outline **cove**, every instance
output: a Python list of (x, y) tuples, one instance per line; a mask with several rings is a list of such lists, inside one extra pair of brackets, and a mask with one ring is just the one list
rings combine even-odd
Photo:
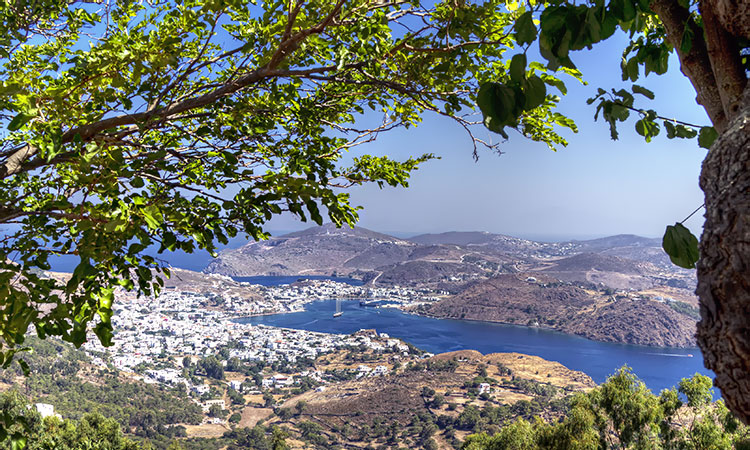
[(703, 367), (701, 354), (698, 348), (688, 349), (660, 348), (597, 342), (548, 330), (510, 325), (472, 321), (428, 318), (404, 313), (394, 308), (375, 308), (361, 307), (358, 300), (342, 301), (343, 315), (334, 319), (335, 300), (324, 300), (309, 303), (305, 311), (299, 312), (237, 319), (237, 322), (330, 333), (349, 334), (361, 329), (373, 329), (401, 339), (429, 352), (438, 353), (467, 349), (479, 350), (482, 354), (501, 352), (515, 352), (537, 356), (560, 363), (571, 369), (585, 372), (599, 384), (621, 366), (628, 365), (641, 380), (655, 393), (674, 386), (683, 378), (691, 376), (697, 372), (713, 377), (713, 373)]

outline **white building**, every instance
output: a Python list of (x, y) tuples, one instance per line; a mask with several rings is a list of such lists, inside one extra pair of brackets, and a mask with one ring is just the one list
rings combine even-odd
[(42, 403), (36, 403), (34, 406), (41, 416), (44, 418), (52, 416), (55, 416), (54, 410), (54, 406), (50, 404)]
[(209, 400), (206, 400), (203, 405), (202, 407), (204, 412), (208, 412), (213, 405), (218, 405), (222, 410), (225, 409), (225, 401), (222, 399), (213, 399)]
[(201, 385), (195, 385), (192, 387), (192, 391), (197, 394), (200, 395), (204, 394), (208, 392), (209, 392), (210, 388), (207, 384), (203, 384)]

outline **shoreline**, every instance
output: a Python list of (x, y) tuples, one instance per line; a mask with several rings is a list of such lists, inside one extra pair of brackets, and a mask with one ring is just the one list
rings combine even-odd
[[(368, 307), (372, 309), (396, 309), (405, 314), (438, 320), (445, 320), (460, 321), (474, 323), (479, 323), (496, 324), (521, 328), (523, 329), (538, 330), (555, 333), (564, 336), (580, 338), (593, 342), (618, 345), (657, 350), (659, 349), (670, 350), (694, 350), (701, 351), (697, 345), (691, 346), (661, 346), (640, 344), (613, 340), (608, 340), (594, 339), (585, 335), (570, 333), (551, 327), (539, 325), (533, 326), (501, 321), (472, 319), (464, 318), (439, 317), (408, 310), (402, 305), (397, 305)], [(305, 307), (301, 310), (297, 311), (283, 311), (250, 315), (245, 315), (233, 317), (233, 319), (246, 318), (250, 318), (297, 313), (306, 312)], [(332, 301), (338, 300), (349, 301), (358, 301), (361, 299), (348, 297), (344, 298), (317, 299), (305, 303)], [(332, 334), (340, 334), (334, 333), (326, 332)]]

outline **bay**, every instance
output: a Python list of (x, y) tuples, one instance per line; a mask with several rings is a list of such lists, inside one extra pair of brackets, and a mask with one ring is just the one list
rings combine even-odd
[(373, 329), (401, 339), (431, 353), (439, 353), (468, 349), (476, 350), (484, 354), (499, 352), (515, 352), (537, 356), (560, 363), (571, 369), (584, 372), (600, 383), (622, 366), (629, 365), (636, 375), (655, 393), (674, 386), (683, 378), (691, 376), (697, 372), (713, 377), (712, 373), (703, 367), (700, 349), (659, 348), (598, 342), (579, 337), (542, 329), (484, 322), (429, 318), (405, 313), (393, 308), (372, 308), (359, 306), (359, 300), (346, 300), (342, 302), (343, 315), (334, 319), (335, 300), (323, 300), (307, 304), (306, 311), (238, 319), (238, 322), (330, 333), (349, 334), (362, 329)]

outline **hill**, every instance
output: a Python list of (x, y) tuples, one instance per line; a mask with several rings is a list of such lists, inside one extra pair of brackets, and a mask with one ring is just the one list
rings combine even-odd
[[(443, 354), (408, 364), (383, 376), (360, 378), (326, 386), (325, 390), (314, 390), (287, 399), (272, 417), (266, 418), (266, 423), (288, 427), (293, 437), (302, 443), (318, 448), (334, 445), (357, 448), (397, 442), (400, 447), (417, 448), (453, 448), (460, 445), (460, 441), (476, 429), (495, 430), (502, 424), (520, 417), (529, 418), (538, 414), (550, 420), (557, 420), (567, 412), (567, 399), (571, 394), (589, 390), (596, 385), (583, 373), (571, 371), (558, 363), (547, 361), (537, 357), (513, 353), (484, 355), (475, 351), (465, 350)], [(316, 365), (320, 370), (325, 362), (318, 360)], [(373, 361), (372, 364), (390, 364), (385, 361)], [(333, 358), (330, 354), (325, 360)]]
[(220, 252), (219, 256), (208, 265), (204, 272), (235, 276), (274, 275), (328, 275), (334, 273), (346, 274), (358, 268), (367, 269), (405, 259), (416, 244), (361, 228), (338, 228), (330, 224), (301, 231), (271, 238), (266, 241), (252, 242), (238, 249), (227, 250)]
[(206, 268), (206, 272), (234, 276), (275, 275), (341, 275), (351, 276), (376, 284), (439, 288), (457, 292), (465, 283), (505, 273), (543, 269), (565, 281), (587, 281), (623, 289), (644, 289), (663, 285), (694, 290), (694, 272), (682, 270), (671, 265), (661, 249), (659, 240), (630, 235), (621, 235), (591, 240), (548, 243), (483, 232), (453, 232), (419, 235), (406, 240), (360, 228), (336, 228), (332, 223), (259, 242), (252, 242), (238, 249), (222, 251)]
[(418, 308), (417, 312), (431, 317), (488, 321), (522, 325), (540, 326), (600, 341), (664, 347), (694, 347), (695, 318), (666, 302), (623, 293), (611, 296), (607, 290), (597, 290), (591, 285), (586, 286), (560, 282), (554, 278), (541, 277), (537, 274), (533, 277), (525, 273), (499, 276), (472, 284), (460, 293), (430, 305)]
[(376, 284), (424, 287), (437, 287), (447, 284), (447, 288), (454, 288), (468, 281), (489, 276), (496, 272), (501, 265), (517, 259), (507, 255), (486, 254), (454, 245), (423, 245), (378, 233), (362, 228), (338, 228), (330, 224), (256, 242), (252, 242), (238, 249), (222, 251), (206, 268), (204, 272), (235, 276), (276, 275), (325, 275), (352, 276)]
[[(239, 249), (224, 251), (205, 271), (229, 275), (328, 275), (349, 276), (363, 280), (369, 286), (396, 286), (431, 290), (452, 297), (418, 309), (419, 313), (441, 318), (459, 318), (529, 325), (535, 324), (597, 340), (645, 345), (685, 347), (694, 345), (694, 331), (697, 300), (694, 294), (696, 273), (660, 262), (664, 256), (657, 240), (631, 235), (621, 235), (590, 240), (547, 243), (482, 232), (455, 232), (421, 235), (405, 240), (361, 228), (338, 229), (329, 224), (247, 245)], [(540, 281), (526, 283), (527, 277)]]

